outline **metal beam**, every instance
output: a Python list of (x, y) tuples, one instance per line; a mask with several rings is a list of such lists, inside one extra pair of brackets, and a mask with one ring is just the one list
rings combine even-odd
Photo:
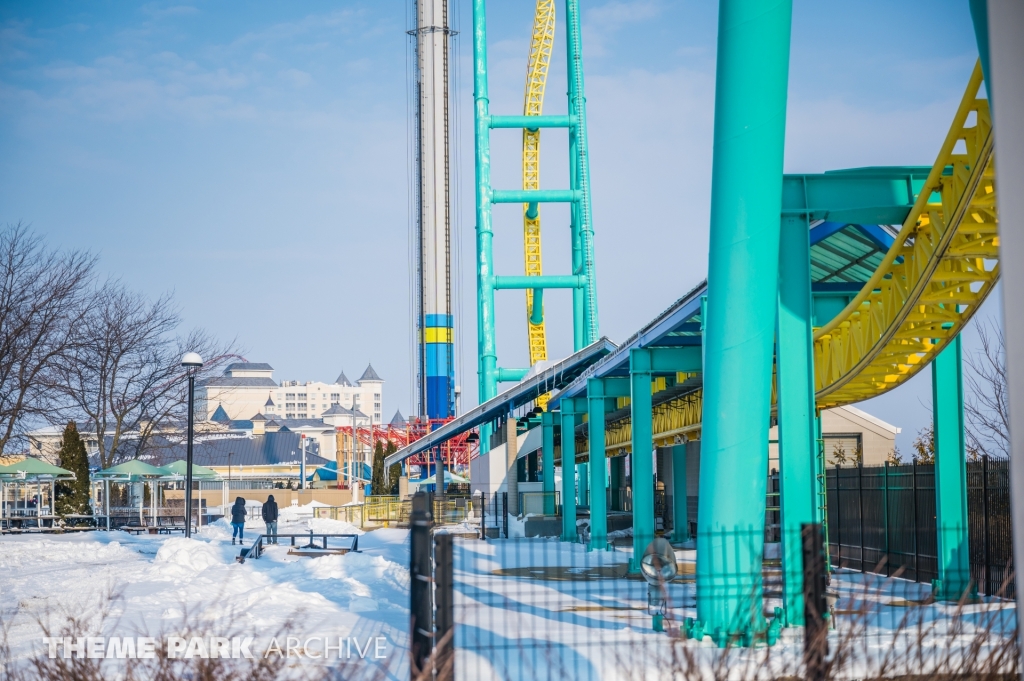
[(531, 130), (541, 128), (570, 128), (576, 125), (575, 117), (563, 115), (518, 116), (508, 115), (498, 116), (490, 116), (489, 127), (493, 129), (506, 128), (519, 128)]
[(701, 348), (697, 346), (681, 346), (677, 347), (650, 347), (637, 349), (630, 352), (630, 361), (631, 371), (642, 371), (653, 374), (671, 374), (681, 372), (698, 372), (702, 370)]
[(570, 189), (562, 190), (552, 190), (542, 189), (538, 190), (491, 190), (491, 203), (567, 203), (579, 201), (581, 196), (579, 191)]
[(514, 275), (510, 276), (493, 276), (493, 286), (494, 290), (523, 289), (583, 288), (586, 284), (587, 277), (583, 275), (545, 275), (535, 276)]

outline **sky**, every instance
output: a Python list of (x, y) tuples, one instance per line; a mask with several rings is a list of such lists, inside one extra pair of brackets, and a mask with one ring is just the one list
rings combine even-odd
[[(354, 379), (370, 361), (386, 381), (384, 410), (414, 410), (409, 261), (409, 0), (330, 2), (55, 2), (0, 3), (0, 223), (26, 222), (56, 247), (89, 249), (100, 256), (100, 271), (152, 296), (173, 291), (187, 327), (203, 327), (225, 340), (235, 338), (249, 360), (273, 364), (277, 380), (332, 380), (342, 368)], [(620, 342), (705, 277), (707, 268), (717, 5), (709, 0), (583, 0), (582, 18), (601, 334)], [(871, 165), (932, 165), (977, 57), (967, 1), (794, 0), (785, 171), (802, 173)], [(464, 408), (476, 403), (475, 298), (470, 1), (451, 0), (457, 35), (453, 49), (453, 217), (458, 370)], [(533, 7), (527, 0), (491, 0), (488, 11), (491, 112), (520, 114)], [(926, 370), (900, 389), (859, 406), (904, 429), (897, 442), (904, 453), (929, 418), (930, 378)], [(520, 292), (499, 293), (497, 319), (499, 365), (526, 366), (525, 304)], [(515, 206), (495, 208), (496, 271), (522, 273), (521, 223)], [(570, 260), (566, 209), (543, 207), (545, 272), (566, 274)], [(520, 139), (514, 131), (492, 133), (493, 185), (513, 189), (520, 183)], [(568, 181), (565, 132), (545, 130), (542, 141), (542, 188), (563, 188)], [(551, 357), (572, 351), (569, 292), (545, 296)], [(544, 113), (565, 112), (565, 46), (560, 22)], [(998, 320), (995, 297), (979, 313)]]

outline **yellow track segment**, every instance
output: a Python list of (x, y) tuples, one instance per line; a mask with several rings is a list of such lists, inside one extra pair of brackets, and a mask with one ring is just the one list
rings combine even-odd
[[(528, 64), (525, 93), (524, 116), (541, 116), (554, 39), (555, 19), (554, 0), (537, 0)], [(539, 206), (534, 217), (529, 217), (529, 204), (524, 204), (524, 231), (525, 275), (530, 276), (540, 276), (542, 272), (541, 232)], [(523, 190), (535, 190), (540, 188), (540, 129), (523, 129)], [(529, 344), (530, 366), (547, 359), (546, 331), (544, 322), (532, 324), (530, 318), (533, 307), (533, 290), (526, 289), (526, 312)], [(537, 400), (538, 406), (545, 408), (549, 396), (545, 395)]]
[[(907, 380), (928, 363), (961, 330), (991, 291), (999, 276), (998, 243), (991, 118), (987, 100), (977, 98), (983, 80), (980, 65), (976, 67), (937, 160), (895, 242), (872, 277), (853, 301), (828, 324), (814, 332), (817, 406), (822, 409), (853, 403), (884, 393)], [(670, 444), (679, 435), (699, 436), (702, 419), (702, 390), (696, 390), (653, 408), (653, 435), (656, 445)], [(607, 426), (606, 444), (609, 454), (631, 447), (631, 423), (627, 417)]]
[(852, 403), (879, 395), (905, 382), (930, 361), (958, 334), (992, 289), (999, 275), (992, 127), (988, 101), (977, 97), (983, 81), (981, 67), (977, 65), (934, 167), (894, 243), (871, 279), (839, 315), (814, 333), (815, 389), (819, 409)]

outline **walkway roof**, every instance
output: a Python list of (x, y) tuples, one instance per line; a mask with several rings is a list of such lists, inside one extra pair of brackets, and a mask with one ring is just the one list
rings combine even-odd
[(390, 455), (385, 460), (385, 466), (390, 466), (429, 449), (479, 425), (504, 417), (517, 408), (535, 400), (540, 395), (563, 388), (583, 373), (587, 368), (617, 348), (607, 337), (597, 341), (564, 359), (551, 364), (539, 371), (532, 370), (522, 381), (495, 397), (447, 423), (431, 433)]

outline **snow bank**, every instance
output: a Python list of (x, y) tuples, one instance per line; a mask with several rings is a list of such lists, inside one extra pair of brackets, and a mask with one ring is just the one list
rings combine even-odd
[(215, 565), (221, 565), (225, 562), (219, 552), (207, 542), (194, 539), (182, 538), (168, 538), (158, 551), (153, 561), (154, 565), (169, 564), (186, 568), (194, 572), (198, 572)]

